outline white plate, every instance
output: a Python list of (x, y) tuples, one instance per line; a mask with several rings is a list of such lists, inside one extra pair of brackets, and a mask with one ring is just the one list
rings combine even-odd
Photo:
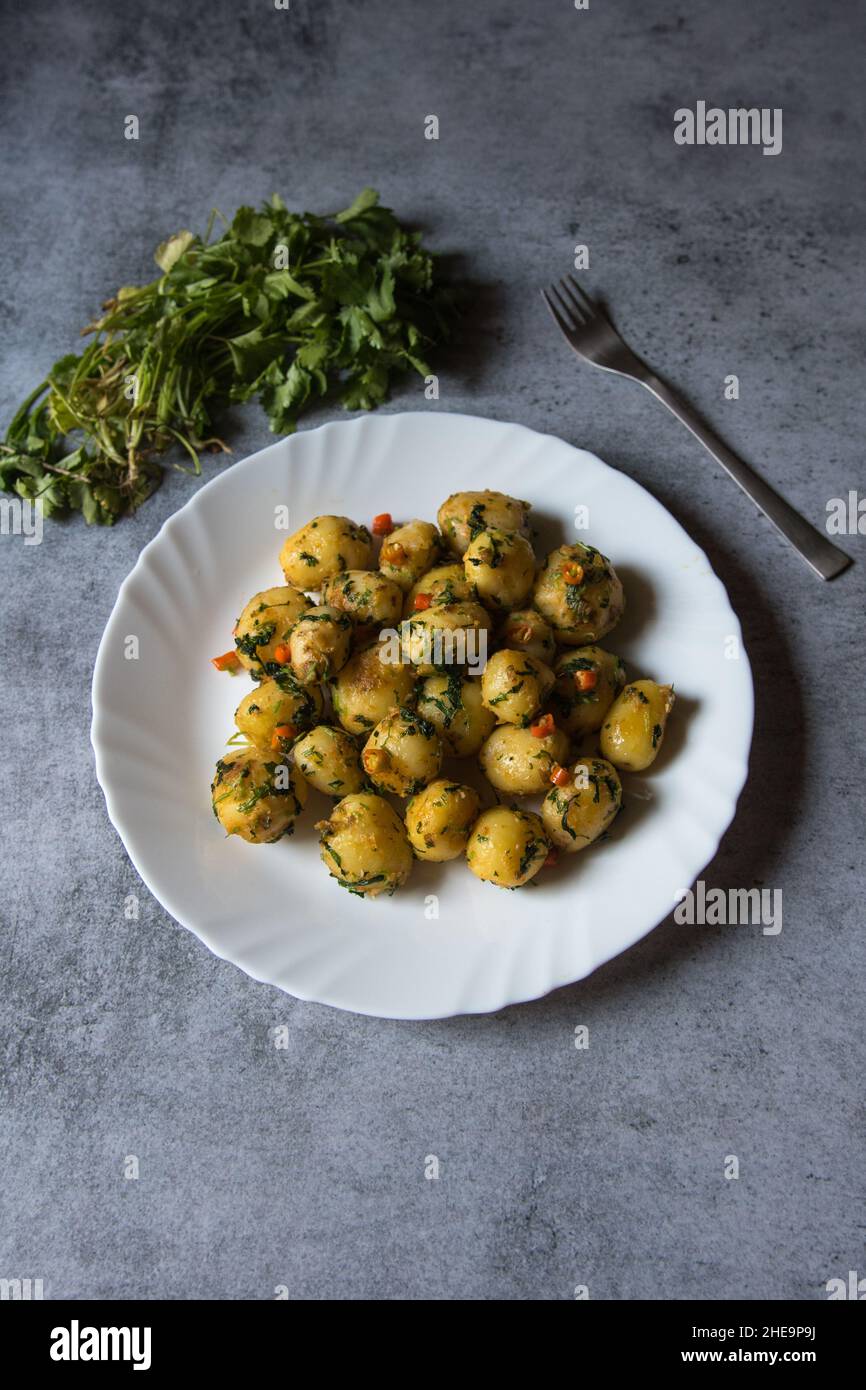
[[(102, 640), (94, 673), (92, 742), (110, 816), (145, 884), (171, 914), (221, 957), (298, 997), (382, 1017), (417, 1018), (494, 1010), (579, 979), (644, 936), (665, 917), (715, 853), (746, 777), (753, 718), (752, 681), (737, 619), (706, 557), (665, 509), (636, 483), (584, 451), (517, 425), (432, 412), (364, 417), (298, 433), (223, 471), (162, 527), (124, 583)], [(432, 519), (450, 492), (487, 487), (529, 499), (533, 504), (539, 554), (566, 540), (587, 539), (612, 559), (626, 587), (628, 614), (606, 643), (625, 658), (629, 674), (674, 682), (679, 696), (660, 758), (645, 776), (625, 778), (625, 806), (610, 841), (543, 871), (537, 886), (511, 893), (477, 881), (463, 863), (416, 865), (409, 883), (391, 899), (362, 900), (342, 890), (319, 862), (314, 824), (330, 803), (312, 792), (295, 836), (270, 847), (225, 838), (211, 812), (209, 785), (249, 679), (216, 674), (208, 658), (231, 647), (231, 626), (251, 594), (281, 581), (277, 558), (285, 532), (275, 527), (275, 509), (288, 504), (292, 530), (319, 513), (345, 514), (368, 524), (376, 512)], [(574, 528), (577, 508), (588, 508), (589, 529)]]

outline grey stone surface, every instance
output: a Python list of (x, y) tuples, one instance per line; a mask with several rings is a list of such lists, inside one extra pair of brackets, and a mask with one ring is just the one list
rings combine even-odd
[[(517, 420), (587, 446), (649, 487), (707, 549), (742, 619), (758, 688), (752, 777), (706, 882), (783, 888), (784, 932), (665, 925), (586, 982), (494, 1016), (417, 1024), (377, 1022), (293, 1001), (214, 958), (143, 890), (107, 817), (88, 745), (90, 676), (103, 624), (141, 547), (199, 484), (178, 472), (136, 517), (108, 533), (52, 524), (39, 547), (2, 535), (2, 1001), (4, 1046), (0, 1276), (43, 1277), (49, 1297), (269, 1298), (278, 1284), (305, 1298), (568, 1299), (584, 1283), (593, 1298), (821, 1299), (828, 1278), (865, 1267), (863, 1200), (863, 538), (843, 542), (860, 563), (829, 587), (813, 579), (677, 424), (635, 386), (576, 366), (548, 322), (536, 286), (568, 269), (576, 241), (590, 244), (589, 283), (607, 294), (630, 337), (806, 515), (821, 523), (828, 499), (863, 484), (863, 14), (847, 3), (592, 2), (586, 13), (561, 0), (486, 3), (293, 0), (287, 13), (267, 1), (112, 4), (3, 6), (7, 83), (1, 164), (2, 421), (111, 289), (152, 275), (151, 250), (168, 232), (279, 190), (292, 206), (339, 207), (367, 182), (481, 285), (463, 348), (443, 365), (440, 407)], [(784, 108), (784, 152), (674, 146), (672, 112), (697, 100)], [(238, 412), (231, 440), (239, 457), (270, 441), (261, 413)], [(390, 411), (424, 406), (415, 380), (395, 392)], [(142, 894), (140, 921), (123, 920), (125, 894)], [(123, 140), (123, 116), (140, 116), (140, 142)], [(290, 1049), (276, 1052), (268, 1030), (288, 1024)], [(123, 1181), (122, 1158), (140, 1156), (140, 1181)], [(722, 379), (739, 374), (740, 401), (723, 401)], [(590, 1025), (590, 1051), (574, 1050), (573, 1028)], [(424, 1181), (426, 1154), (439, 1155), (441, 1180)], [(423, 139), (425, 115), (439, 115), (440, 141)], [(725, 1155), (739, 1156), (740, 1180), (723, 1179)]]

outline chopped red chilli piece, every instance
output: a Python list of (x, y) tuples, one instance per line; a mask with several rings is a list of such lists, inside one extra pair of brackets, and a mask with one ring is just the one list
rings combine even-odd
[(554, 732), (555, 726), (552, 714), (546, 713), (536, 722), (530, 726), (530, 731), (533, 736), (540, 739), (547, 737)]

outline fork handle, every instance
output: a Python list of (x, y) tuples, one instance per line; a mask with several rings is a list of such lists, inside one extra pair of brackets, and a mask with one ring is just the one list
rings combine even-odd
[(637, 379), (679, 419), (732, 478), (819, 577), (828, 580), (839, 574), (852, 563), (850, 558), (808, 522), (742, 460), (703, 422), (695, 411), (678, 397), (665, 382), (648, 369)]

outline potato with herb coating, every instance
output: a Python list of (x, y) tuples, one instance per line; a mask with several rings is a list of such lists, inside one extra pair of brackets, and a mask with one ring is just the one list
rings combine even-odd
[(321, 681), (337, 673), (345, 664), (349, 656), (352, 628), (351, 618), (340, 609), (326, 605), (309, 608), (298, 621), (292, 632), (289, 643), (291, 666), (298, 680), (306, 685)]
[(292, 630), (299, 619), (312, 605), (304, 593), (292, 586), (279, 586), (262, 591), (254, 596), (245, 607), (237, 621), (234, 631), (235, 644), (240, 662), (257, 679), (261, 679), (267, 674), (273, 674), (279, 666), (288, 664), (288, 644)]
[(441, 538), (437, 529), (432, 523), (415, 519), (395, 529), (383, 541), (379, 558), (379, 567), (382, 574), (397, 585), (403, 592), (407, 592), (421, 575), (428, 571), (435, 562), (441, 551)]
[(542, 805), (541, 814), (547, 835), (553, 844), (569, 853), (574, 853), (587, 847), (607, 831), (622, 806), (622, 787), (617, 771), (607, 760), (596, 758), (578, 760), (571, 770), (571, 780), (563, 785), (552, 786)]
[(272, 843), (293, 832), (295, 820), (306, 802), (307, 787), (289, 763), (265, 758), (253, 748), (241, 750), (218, 762), (211, 790), (214, 813), (227, 835), (236, 835), (250, 843)]
[(668, 718), (675, 700), (673, 687), (643, 679), (628, 684), (610, 707), (601, 728), (600, 751), (615, 766), (627, 771), (640, 772), (646, 770), (654, 761), (661, 747)]
[(475, 597), (489, 608), (502, 611), (514, 608), (524, 603), (532, 590), (535, 573), (535, 558), (529, 541), (518, 533), (489, 528), (473, 537), (463, 556), (466, 580), (473, 586)]
[(548, 622), (534, 608), (515, 609), (509, 613), (498, 636), (499, 643), (504, 647), (512, 650), (525, 652), (550, 666), (555, 658), (556, 646), (553, 630)]
[(297, 739), (292, 750), (295, 764), (304, 779), (315, 789), (327, 796), (341, 798), (361, 791), (366, 786), (366, 778), (361, 765), (359, 750), (353, 738), (341, 728), (320, 724)]
[(332, 876), (353, 895), (374, 898), (383, 893), (392, 894), (409, 878), (413, 862), (413, 854), (402, 822), (389, 803), (379, 796), (367, 792), (345, 797), (333, 808), (328, 819), (317, 823), (320, 834), (320, 856)]
[(440, 507), (437, 518), (441, 532), (449, 549), (462, 556), (474, 538), (481, 532), (490, 528), (506, 532), (515, 532), (528, 537), (530, 503), (493, 490), (476, 492), (462, 492), (451, 495)]
[(480, 665), (486, 655), (488, 635), (492, 628), (491, 617), (479, 603), (463, 602), (432, 607), (402, 622), (399, 629), (399, 644), (403, 659), (411, 664), (419, 675), (430, 675), (444, 668)]
[(556, 680), (550, 703), (559, 724), (572, 735), (591, 733), (600, 729), (610, 705), (624, 686), (626, 678), (624, 665), (619, 657), (596, 645), (589, 645), (564, 652), (556, 663), (555, 672)]
[(374, 729), (364, 748), (361, 761), (367, 775), (377, 788), (402, 796), (411, 796), (436, 777), (441, 766), (443, 753), (441, 740), (433, 725), (412, 710), (393, 708)]
[(275, 676), (267, 678), (241, 701), (235, 713), (235, 722), (238, 729), (257, 748), (266, 753), (276, 750), (284, 752), (290, 748), (298, 734), (314, 725), (321, 716), (323, 705), (322, 693), (318, 687), (301, 685), (292, 672), (287, 669)]
[(373, 559), (372, 540), (368, 529), (345, 517), (332, 515), (322, 515), (315, 518), (286, 539), (280, 553), (280, 563), (287, 582), (301, 589), (320, 591), (325, 581), (337, 575), (355, 569), (368, 569)]
[(536, 737), (530, 730), (511, 725), (499, 725), (491, 734), (482, 746), (479, 756), (480, 767), (494, 788), (510, 795), (530, 795), (546, 793), (550, 785), (550, 774), (553, 766), (567, 761), (569, 746), (568, 736), (561, 730), (554, 728), (552, 732), (542, 737)]
[(359, 629), (379, 629), (383, 627), (396, 627), (402, 616), (403, 593), (397, 585), (377, 571), (363, 570), (350, 570), (327, 581), (323, 587), (322, 596), (323, 603), (345, 611)]
[(541, 819), (537, 814), (513, 808), (499, 806), (483, 812), (474, 825), (467, 844), (466, 857), (470, 869), (480, 879), (503, 888), (513, 889), (521, 886), (534, 877), (545, 864), (550, 848)]
[(550, 623), (560, 645), (579, 646), (597, 642), (615, 627), (623, 614), (625, 601), (621, 583), (610, 561), (595, 548), (581, 542), (568, 546), (561, 546), (550, 553), (541, 568), (534, 589), (534, 605)]
[(479, 814), (480, 804), (477, 792), (471, 787), (451, 782), (446, 779), (437, 779), (411, 798), (406, 807), (406, 829), (416, 857), (422, 860), (434, 862), (447, 862), (460, 856), (465, 851), (470, 831)]
[(481, 679), (481, 689), (484, 706), (495, 716), (498, 723), (528, 726), (546, 698), (554, 683), (554, 674), (544, 663), (522, 652), (505, 649), (494, 653), (488, 661)]
[(411, 702), (415, 687), (417, 673), (412, 667), (394, 659), (389, 643), (375, 643), (353, 655), (330, 684), (334, 711), (343, 727), (350, 733), (369, 733), (385, 716), (393, 706), (405, 706)]
[(475, 756), (495, 726), (495, 717), (483, 704), (480, 679), (466, 676), (456, 670), (427, 677), (420, 687), (417, 705), (420, 714), (432, 723), (441, 737), (445, 753), (455, 757)]
[(422, 574), (406, 595), (403, 610), (403, 617), (410, 617), (419, 612), (431, 607), (471, 600), (473, 599), (472, 587), (467, 580), (463, 566), (459, 562), (434, 567)]

